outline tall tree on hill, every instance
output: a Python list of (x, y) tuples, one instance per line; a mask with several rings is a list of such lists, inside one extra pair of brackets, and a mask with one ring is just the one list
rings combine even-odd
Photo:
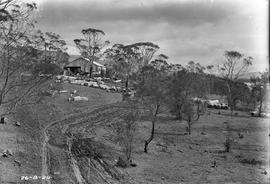
[(62, 38), (61, 40), (61, 36), (55, 33), (51, 32), (46, 32), (45, 34), (40, 31), (37, 31), (38, 42), (37, 47), (39, 47), (40, 50), (44, 51), (44, 62), (47, 63), (56, 63), (60, 65), (64, 64), (67, 60), (68, 54), (66, 53), (67, 47), (66, 48), (66, 43)]
[[(33, 11), (37, 8), (35, 3), (27, 3), (19, 4), (13, 3), (9, 4), (8, 13), (9, 16), (5, 19), (1, 21), (0, 30), (0, 100), (0, 114), (7, 112), (11, 113), (19, 104), (25, 102), (25, 100), (34, 97), (37, 93), (40, 86), (47, 80), (32, 73), (32, 69), (36, 64), (38, 62), (37, 57), (35, 50), (32, 46), (35, 29), (34, 21), (32, 16)], [(30, 103), (29, 101), (26, 103)]]
[(99, 58), (99, 54), (102, 49), (103, 48), (110, 43), (108, 42), (110, 41), (102, 41), (102, 36), (106, 36), (105, 35), (104, 31), (98, 29), (90, 28), (86, 28), (88, 29), (83, 29), (81, 32), (84, 38), (82, 39), (74, 39), (74, 42), (76, 46), (79, 50), (81, 54), (81, 56), (87, 58), (89, 63), (90, 63), (90, 77), (92, 77), (93, 67), (93, 62), (97, 60)]
[(214, 78), (215, 72), (216, 67), (213, 65), (210, 65), (206, 66), (206, 69), (209, 74), (209, 80), (210, 78), (209, 87), (209, 92), (210, 94), (213, 93)]
[(228, 91), (227, 97), (229, 106), (230, 106), (231, 111), (231, 115), (232, 115), (234, 108), (232, 98), (233, 100), (232, 93), (233, 83), (238, 80), (240, 76), (244, 74), (248, 69), (250, 65), (252, 65), (253, 58), (251, 57), (244, 57), (244, 55), (236, 51), (225, 51), (224, 57), (225, 55), (225, 60), (219, 68), (221, 74), (224, 79), (225, 79)]
[(114, 75), (121, 78), (121, 79), (126, 81), (125, 87), (128, 88), (129, 86), (129, 79), (132, 74), (137, 72), (139, 63), (138, 62), (138, 54), (134, 52), (134, 51), (131, 46), (126, 46), (122, 44), (116, 44), (111, 47), (112, 48), (107, 49), (104, 53), (107, 59), (109, 59), (109, 63), (107, 64), (108, 68), (112, 71)]
[(151, 61), (151, 62), (150, 64), (159, 70), (167, 70), (169, 69), (169, 65), (167, 61), (167, 60), (169, 57), (163, 54), (159, 54), (155, 60)]
[(134, 50), (132, 51), (139, 55), (139, 68), (141, 68), (146, 65), (150, 63), (150, 61), (155, 53), (159, 48), (159, 46), (151, 42), (137, 42), (139, 43), (130, 44), (132, 45), (128, 45), (126, 46), (131, 48), (130, 49)]

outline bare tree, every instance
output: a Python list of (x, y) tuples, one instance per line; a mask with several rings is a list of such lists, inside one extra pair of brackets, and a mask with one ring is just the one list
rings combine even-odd
[(75, 43), (80, 52), (82, 57), (84, 57), (88, 59), (88, 63), (90, 63), (90, 69), (89, 74), (90, 72), (90, 77), (92, 77), (93, 66), (93, 62), (97, 60), (99, 57), (98, 53), (99, 54), (102, 48), (109, 44), (109, 41), (107, 41), (103, 42), (101, 38), (105, 35), (104, 31), (98, 29), (88, 28), (87, 29), (83, 29), (81, 32), (84, 38), (82, 39), (74, 39), (74, 43)]
[(199, 120), (200, 116), (204, 113), (205, 109), (205, 107), (203, 103), (199, 100), (195, 100), (189, 99), (184, 103), (182, 111), (183, 117), (183, 118), (187, 123), (187, 129), (189, 136), (191, 133), (192, 125)]
[(140, 97), (142, 104), (145, 108), (147, 113), (149, 113), (151, 120), (152, 127), (151, 128), (151, 133), (149, 137), (145, 142), (144, 148), (144, 152), (147, 153), (148, 151), (148, 147), (149, 143), (153, 140), (155, 133), (155, 122), (156, 124), (158, 114), (160, 113), (164, 104), (166, 100), (166, 76), (163, 71), (160, 71), (156, 69), (152, 66), (151, 65), (147, 65), (142, 68), (138, 85), (137, 91), (136, 93), (138, 97)]
[(126, 108), (121, 110), (125, 112), (124, 114), (120, 116), (121, 120), (116, 125), (117, 140), (120, 144), (123, 149), (124, 154), (125, 158), (123, 159), (125, 163), (121, 163), (120, 165), (124, 166), (128, 166), (131, 162), (132, 151), (133, 151), (135, 141), (136, 137), (135, 137), (137, 129), (137, 121), (139, 120), (140, 116), (140, 110), (138, 110), (137, 103), (129, 100), (127, 105), (125, 105)]

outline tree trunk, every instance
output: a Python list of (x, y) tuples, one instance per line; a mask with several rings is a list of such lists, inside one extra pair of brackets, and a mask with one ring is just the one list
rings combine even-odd
[(191, 135), (191, 120), (188, 120), (188, 134)]
[(260, 98), (259, 111), (258, 115), (259, 113), (259, 117), (261, 117), (262, 109), (263, 100), (262, 97), (262, 90), (260, 85), (260, 92), (259, 90), (260, 94)]
[(182, 120), (182, 115), (181, 111), (182, 105), (177, 104), (176, 107), (176, 112), (177, 110), (176, 115), (177, 120)]
[(127, 74), (125, 85), (126, 90), (128, 90), (129, 84), (129, 76)]
[(91, 64), (89, 72), (90, 78), (92, 78), (93, 68), (92, 64)]
[(45, 57), (45, 63), (47, 63), (47, 46), (45, 42), (45, 53), (44, 51)]
[(156, 108), (152, 121), (152, 126), (151, 135), (145, 142), (144, 148), (144, 152), (147, 153), (148, 151), (148, 147), (149, 143), (153, 140), (155, 131), (155, 124), (157, 116), (159, 109), (159, 105), (157, 105)]
[(233, 107), (232, 96), (231, 86), (229, 81), (227, 81), (228, 95), (227, 96), (228, 100), (228, 104), (230, 105), (231, 114), (230, 114), (232, 117), (233, 113), (233, 109), (234, 111)]

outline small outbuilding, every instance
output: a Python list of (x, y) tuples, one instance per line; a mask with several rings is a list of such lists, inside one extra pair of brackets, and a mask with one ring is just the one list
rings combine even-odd
[[(68, 65), (64, 66), (64, 69), (73, 73), (73, 74), (82, 73), (90, 73), (90, 70), (91, 64), (88, 58), (85, 58), (81, 56), (74, 56), (70, 57)], [(105, 74), (106, 68), (106, 67), (100, 63), (95, 61), (93, 61), (93, 73), (96, 74), (101, 74), (103, 71)]]

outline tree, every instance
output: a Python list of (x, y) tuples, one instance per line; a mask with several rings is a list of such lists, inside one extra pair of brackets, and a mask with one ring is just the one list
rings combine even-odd
[(170, 106), (171, 113), (175, 115), (176, 115), (176, 119), (181, 120), (182, 120), (182, 108), (188, 95), (190, 94), (190, 88), (191, 78), (188, 77), (188, 72), (185, 70), (181, 70), (183, 71), (179, 71), (171, 76), (171, 78), (168, 83), (168, 86), (170, 98), (169, 102)]
[(189, 72), (194, 73), (198, 73), (203, 74), (205, 69), (205, 67), (201, 66), (200, 63), (196, 63), (193, 61), (189, 61), (187, 67), (186, 65), (186, 70)]
[(252, 96), (255, 100), (255, 101), (259, 103), (258, 110), (258, 115), (261, 116), (263, 108), (263, 103), (266, 99), (267, 93), (268, 75), (268, 71), (265, 71), (263, 74), (262, 72), (260, 77), (253, 77), (250, 79), (252, 83), (252, 92), (251, 90)]
[(15, 3), (14, 4), (15, 0), (0, 0), (0, 22), (3, 22), (13, 19), (12, 15), (10, 13), (9, 9), (17, 5)]
[(144, 152), (147, 153), (148, 151), (148, 147), (149, 143), (153, 140), (155, 133), (155, 125), (157, 118), (158, 115), (161, 111), (162, 105), (164, 105), (166, 100), (167, 95), (166, 94), (166, 75), (163, 74), (165, 73), (156, 69), (152, 66), (151, 65), (147, 65), (143, 67), (139, 76), (139, 80), (138, 82), (136, 94), (141, 100), (142, 104), (145, 108), (150, 117), (152, 126), (151, 129), (151, 133), (149, 137), (145, 142), (144, 148)]
[(202, 102), (199, 100), (187, 99), (189, 100), (186, 100), (183, 106), (183, 110), (182, 111), (183, 115), (183, 119), (187, 122), (187, 130), (189, 135), (191, 134), (191, 130), (192, 126), (195, 122), (199, 120), (200, 116), (204, 113), (205, 110), (203, 102)]
[(150, 61), (155, 53), (159, 48), (159, 46), (151, 42), (139, 42), (129, 45), (125, 46), (128, 47), (133, 50), (133, 52), (137, 53), (139, 56), (139, 68), (141, 68), (146, 65), (148, 65)]
[(253, 59), (252, 57), (244, 57), (244, 55), (236, 51), (225, 51), (224, 57), (225, 55), (225, 60), (219, 68), (221, 74), (224, 79), (225, 79), (228, 91), (227, 97), (229, 106), (230, 106), (231, 110), (231, 115), (232, 115), (234, 108), (233, 109), (232, 92), (233, 82), (237, 81), (242, 74), (244, 74), (252, 63)]
[(121, 109), (122, 113), (124, 110), (124, 112), (120, 117), (120, 121), (116, 123), (116, 128), (115, 128), (117, 136), (117, 140), (120, 144), (123, 149), (124, 154), (125, 158), (122, 160), (126, 163), (121, 163), (120, 165), (124, 166), (128, 166), (131, 162), (131, 157), (134, 145), (136, 132), (137, 130), (137, 122), (135, 121), (138, 121), (140, 117), (140, 111), (137, 106), (137, 103), (133, 101), (129, 100), (127, 101), (126, 102), (125, 109)]
[(90, 70), (89, 72), (91, 78), (92, 76), (93, 66), (93, 62), (97, 60), (99, 58), (99, 54), (102, 49), (107, 45), (109, 44), (109, 41), (102, 42), (101, 37), (105, 35), (104, 31), (98, 29), (90, 28), (86, 28), (88, 29), (83, 29), (81, 32), (84, 38), (82, 39), (74, 39), (74, 42), (76, 46), (79, 50), (81, 54), (81, 56), (88, 59), (88, 63), (90, 64)]
[(139, 68), (138, 67), (138, 54), (134, 52), (134, 51), (131, 46), (125, 46), (121, 44), (115, 44), (110, 48), (106, 50), (104, 54), (105, 54), (106, 58), (109, 59), (107, 66), (112, 71), (113, 75), (126, 81), (125, 84), (126, 89), (128, 89), (130, 76), (134, 73), (138, 72)]
[(216, 67), (213, 65), (210, 65), (206, 66), (206, 69), (209, 74), (209, 80), (210, 78), (209, 87), (209, 93), (212, 94), (213, 93), (213, 89), (214, 85), (213, 87), (214, 83), (214, 76), (216, 72), (214, 71), (216, 71)]
[(37, 62), (36, 50), (32, 47), (35, 28), (34, 22), (32, 15), (36, 8), (36, 3), (28, 4), (30, 3), (18, 4), (13, 3), (8, 5), (8, 12), (9, 16), (5, 20), (1, 22), (0, 27), (0, 98), (0, 102), (1, 114), (12, 113), (15, 108), (19, 105), (23, 103), (34, 103), (35, 101), (26, 101), (26, 99), (32, 99), (36, 100), (35, 96), (37, 95), (40, 88), (47, 80), (47, 78), (41, 77), (32, 73), (32, 69), (33, 69)]
[(154, 67), (159, 70), (168, 70), (169, 65), (167, 61), (167, 60), (169, 57), (163, 54), (160, 54), (153, 62), (152, 60), (150, 64)]
[(42, 55), (44, 56), (44, 62), (47, 63), (54, 63), (60, 65), (60, 66), (67, 63), (69, 55), (66, 53), (67, 47), (66, 48), (66, 43), (62, 38), (61, 40), (61, 36), (55, 33), (51, 32), (46, 32), (45, 34), (38, 30), (36, 35), (37, 43), (35, 47), (40, 50), (44, 51)]
[(169, 103), (170, 111), (173, 115), (176, 115), (176, 119), (178, 120), (182, 120), (182, 113), (183, 107), (186, 102), (189, 98), (198, 98), (202, 99), (204, 98), (207, 91), (206, 87), (207, 87), (206, 81), (207, 82), (205, 74), (201, 73), (195, 73), (189, 72), (191, 71), (187, 69), (183, 69), (179, 71), (174, 73), (170, 77), (167, 88), (168, 88), (170, 97), (168, 103)]

